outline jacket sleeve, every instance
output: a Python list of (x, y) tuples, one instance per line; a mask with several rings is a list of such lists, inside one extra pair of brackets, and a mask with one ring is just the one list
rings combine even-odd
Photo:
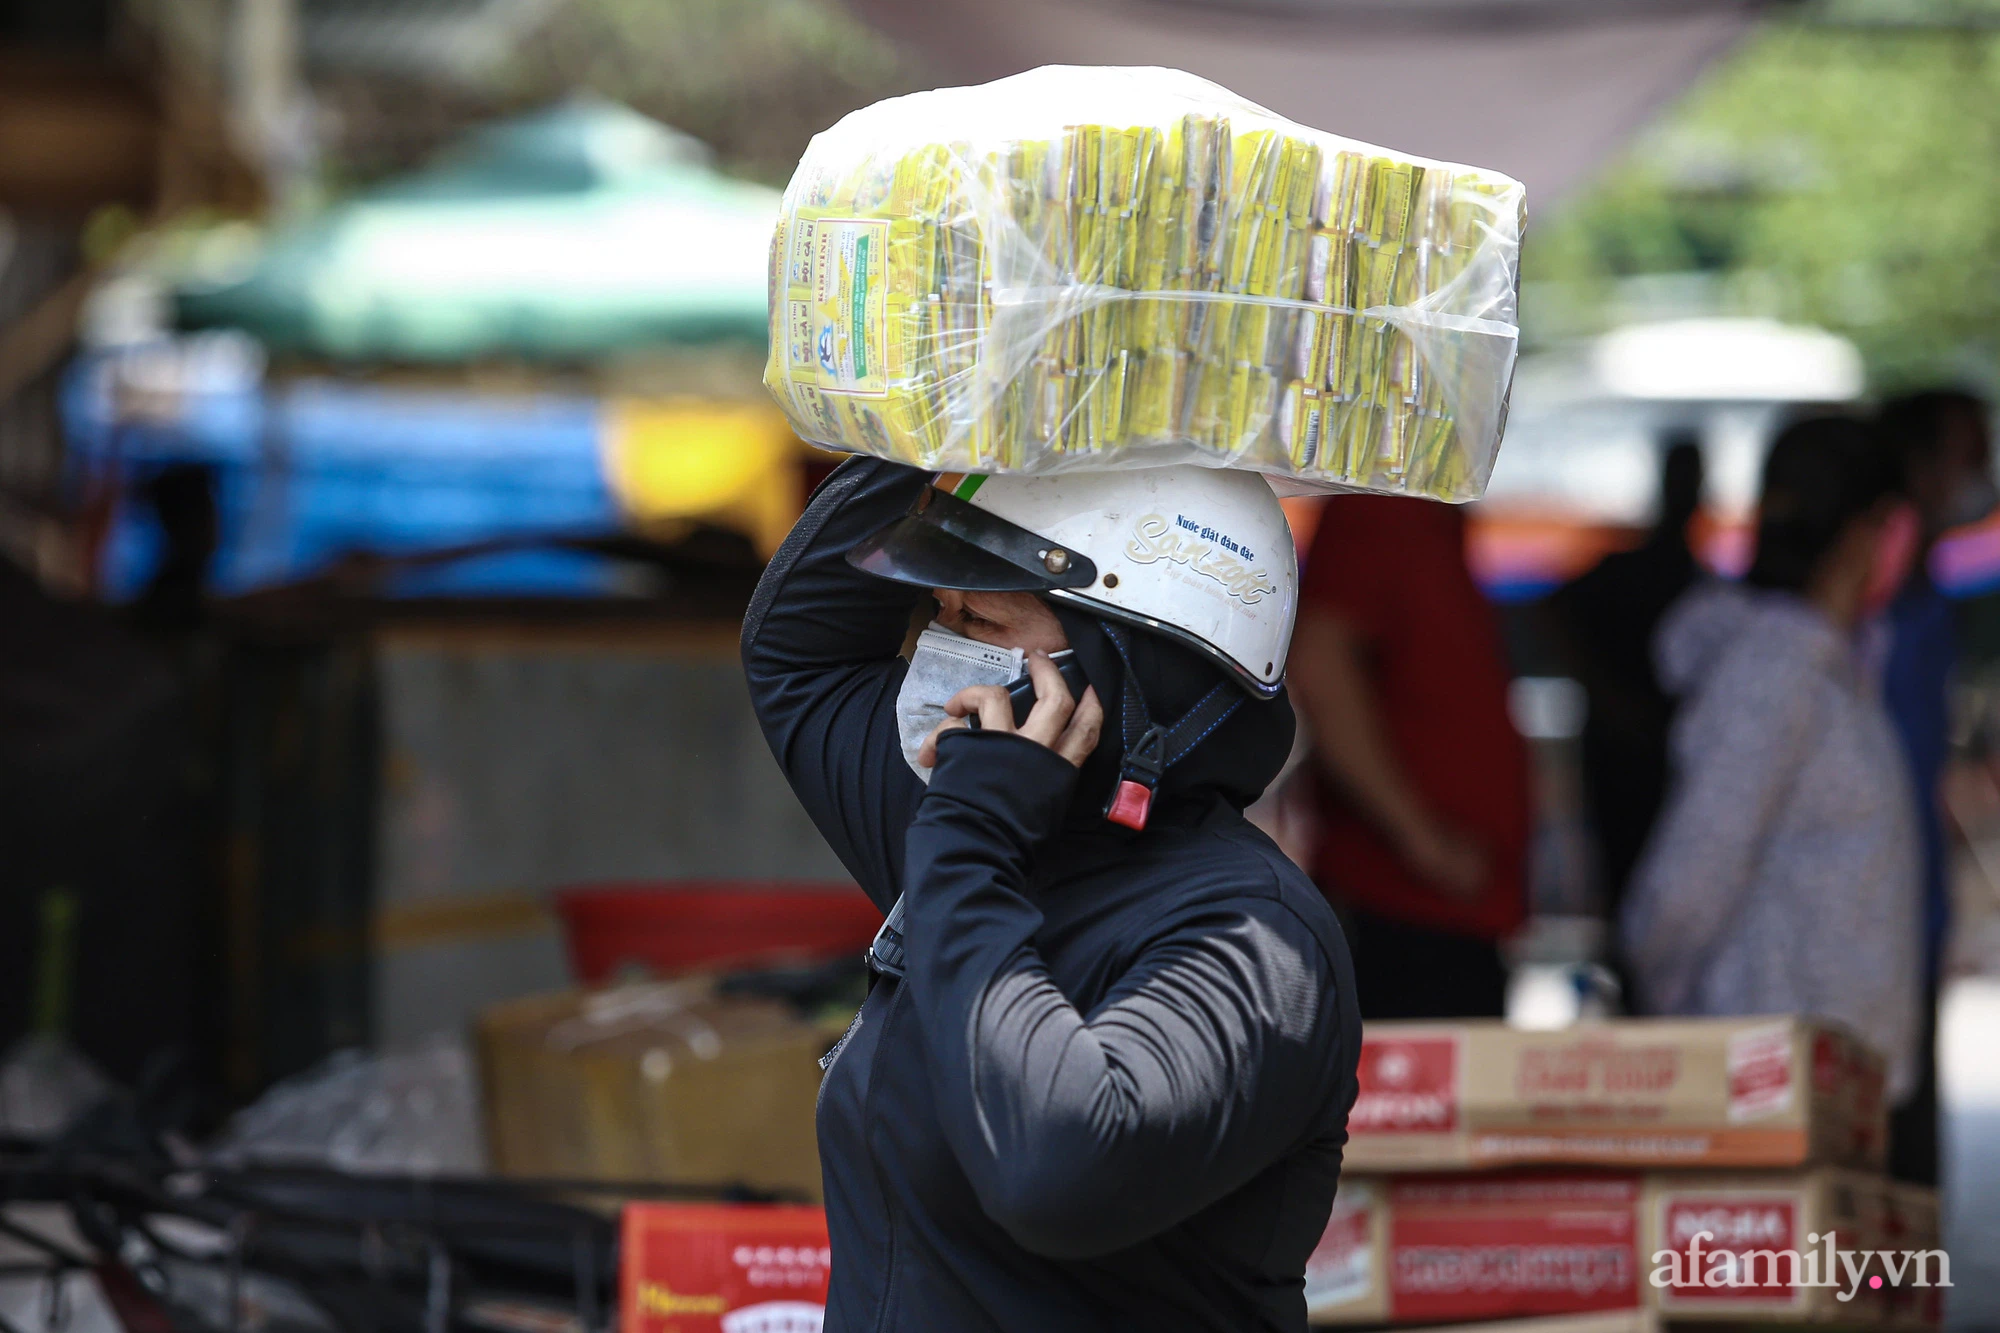
[(1092, 1013), (1080, 1013), (1057, 987), (1032, 941), (1043, 917), (1029, 896), (1030, 852), (1062, 819), (1077, 771), (1054, 753), (1018, 735), (953, 731), (941, 741), (939, 764), (909, 835), (905, 946), (908, 975), (945, 1132), (985, 1211), (1025, 1248), (1050, 1257), (1080, 1259), (1124, 1249), (1172, 1226), (1243, 1185), (1302, 1142), (1320, 1122), (1341, 1039), (1330, 962), (1308, 929), (1276, 899), (1247, 894), (1201, 919), (1178, 920), (1142, 943), (1123, 975)]
[(1810, 692), (1801, 685), (1812, 673), (1796, 662), (1771, 662), (1740, 651), (1723, 663), (1675, 723), (1673, 748), (1676, 771), (1670, 794), (1641, 858), (1621, 921), (1623, 944), (1648, 1013), (1684, 1012), (1706, 962), (1751, 890), (1770, 831), (1801, 774), (1812, 716)]
[(898, 656), (919, 591), (856, 571), (843, 558), (852, 545), (902, 514), (929, 479), (920, 471), (870, 458), (844, 462), (819, 489), (761, 578), (744, 621), (742, 657), (754, 709), (773, 754), (803, 806), (840, 859), (878, 908), (886, 913), (899, 893), (905, 834), (923, 787), (901, 756), (894, 705), (907, 666)]

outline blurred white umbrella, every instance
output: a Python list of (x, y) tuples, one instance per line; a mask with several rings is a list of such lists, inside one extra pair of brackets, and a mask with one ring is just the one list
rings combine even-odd
[(1717, 317), (1668, 321), (1624, 327), (1599, 338), (1591, 350), (1591, 370), (1608, 396), (1668, 400), (1841, 402), (1860, 396), (1866, 379), (1859, 350), (1846, 339), (1820, 328), (1788, 325), (1770, 319)]
[(1762, 460), (1773, 432), (1796, 405), (1850, 402), (1864, 392), (1863, 361), (1853, 343), (1826, 330), (1763, 319), (1718, 317), (1635, 324), (1615, 330), (1576, 349), (1524, 357), (1515, 377), (1508, 427), (1486, 498), (1495, 505), (1542, 510), (1597, 522), (1634, 525), (1649, 521), (1656, 494), (1662, 435), (1669, 430), (1690, 432), (1701, 440), (1707, 464), (1707, 504), (1730, 519), (1747, 515), (1754, 503)]

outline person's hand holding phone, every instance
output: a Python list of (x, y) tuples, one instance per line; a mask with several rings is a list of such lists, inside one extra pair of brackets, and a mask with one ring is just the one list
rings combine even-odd
[(1025, 661), (1035, 687), (1035, 704), (1020, 727), (1015, 726), (1013, 700), (1007, 687), (992, 685), (972, 686), (958, 692), (944, 705), (948, 718), (930, 733), (918, 754), (918, 763), (926, 767), (935, 766), (937, 741), (945, 730), (961, 727), (1016, 733), (1052, 750), (1078, 768), (1095, 748), (1102, 732), (1103, 710), (1093, 687), (1087, 687), (1081, 698), (1074, 697), (1061, 671), (1045, 652), (1032, 650)]

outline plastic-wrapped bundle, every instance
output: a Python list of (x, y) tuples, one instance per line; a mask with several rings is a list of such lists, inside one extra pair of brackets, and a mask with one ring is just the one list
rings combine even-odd
[(853, 113), (814, 139), (788, 187), (771, 249), (768, 385), (804, 439), (946, 471), (1029, 472), (1188, 462), (1256, 469), (1313, 489), (1370, 488), (1466, 501), (1482, 493), (1501, 434), (1514, 361), (1523, 187), (1499, 173), (1409, 157), (1301, 127), (1195, 76), (1162, 68), (1047, 67), (990, 84), (907, 95)]

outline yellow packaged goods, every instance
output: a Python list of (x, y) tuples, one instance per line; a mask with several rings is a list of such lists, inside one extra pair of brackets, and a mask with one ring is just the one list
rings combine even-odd
[(1514, 1029), (1496, 1021), (1370, 1023), (1365, 1029), (1345, 1162), (1353, 1169), (1407, 1171), (1540, 1164), (1652, 1167), (1790, 1167), (1813, 1163), (1876, 1167), (1886, 1158), (1887, 1128), (1883, 1058), (1842, 1027), (1795, 1016), (1733, 1019), (1627, 1019), (1547, 1032)]
[(746, 1185), (818, 1199), (821, 1194), (813, 1115), (820, 1075), (817, 1062), (832, 1040), (826, 1028), (797, 1018), (790, 1007), (773, 1001), (719, 996), (711, 979), (696, 977), (510, 1001), (487, 1008), (476, 1024), (490, 1153), (497, 1170), (512, 1175)]
[(1047, 67), (993, 83), (899, 97), (853, 113), (814, 139), (788, 188), (771, 247), (768, 385), (802, 437), (826, 446), (954, 472), (1034, 472), (1187, 462), (1257, 469), (1310, 489), (1369, 489), (1467, 501), (1482, 493), (1499, 443), (1514, 362), (1523, 187), (1499, 173), (1398, 154), (1299, 126), (1192, 75), (1159, 68)]

